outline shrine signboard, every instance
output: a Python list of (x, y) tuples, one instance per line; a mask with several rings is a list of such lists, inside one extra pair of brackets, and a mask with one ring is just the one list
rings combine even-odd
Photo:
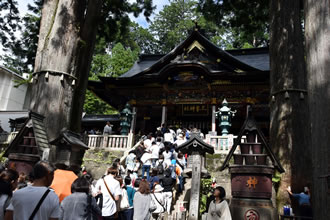
[(208, 115), (209, 113), (209, 109), (207, 104), (183, 104), (182, 107), (182, 115), (187, 116), (193, 116), (200, 115), (200, 116), (204, 115)]

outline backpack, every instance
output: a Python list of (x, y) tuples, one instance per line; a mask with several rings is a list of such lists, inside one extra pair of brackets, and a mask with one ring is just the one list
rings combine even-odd
[(176, 179), (176, 167), (175, 166), (171, 166), (169, 167), (171, 171), (171, 177), (172, 179)]
[(159, 174), (163, 174), (164, 173), (164, 169), (163, 162), (165, 161), (161, 161), (161, 163), (160, 161), (157, 167), (158, 172)]

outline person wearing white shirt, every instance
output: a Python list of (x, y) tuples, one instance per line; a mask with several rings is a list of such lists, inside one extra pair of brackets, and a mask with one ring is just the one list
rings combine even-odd
[(145, 139), (143, 143), (145, 148), (145, 149), (149, 150), (152, 145), (152, 139), (151, 141), (152, 137), (153, 136), (149, 135), (148, 136), (146, 140)]
[[(11, 203), (7, 209), (5, 216), (5, 220), (27, 220), (32, 217), (32, 219), (37, 220), (58, 220), (60, 216), (60, 205), (58, 197), (53, 190), (48, 189), (52, 182), (54, 177), (54, 172), (55, 168), (48, 162), (44, 161), (40, 161), (33, 167), (34, 179), (33, 184), (21, 189), (14, 192), (12, 198)], [(41, 199), (44, 195), (45, 197), (38, 209), (36, 209), (37, 205)], [(34, 217), (31, 214), (36, 210)]]
[(142, 170), (142, 177), (143, 179), (146, 171), (147, 176), (147, 179), (149, 179), (150, 175), (150, 169), (152, 164), (151, 160), (151, 156), (152, 156), (150, 152), (145, 152), (141, 158), (141, 162), (143, 163)]
[(160, 214), (165, 212), (166, 211), (165, 204), (165, 199), (163, 193), (163, 189), (164, 189), (160, 184), (156, 184), (154, 187), (153, 193), (151, 195), (154, 202), (155, 205), (156, 203), (156, 209), (152, 214), (152, 219), (155, 220), (159, 219), (159, 216)]
[[(112, 167), (108, 169), (108, 175), (101, 179), (97, 182), (96, 188), (100, 190), (103, 195), (103, 197), (102, 216), (104, 220), (110, 220), (115, 219), (115, 214), (117, 210), (116, 207), (116, 203), (119, 199), (119, 197), (122, 193), (119, 181), (113, 178), (117, 175), (118, 170)], [(111, 192), (112, 196), (110, 194)]]
[(159, 147), (161, 151), (164, 147), (165, 148), (164, 144), (162, 142), (162, 137), (158, 137), (157, 136), (156, 143)]
[(132, 150), (126, 158), (125, 165), (126, 163), (126, 169), (129, 170), (133, 171), (135, 166), (135, 161), (136, 155), (134, 150)]
[(173, 134), (169, 131), (171, 130), (167, 130), (165, 134), (164, 132), (164, 142), (167, 142), (174, 143), (174, 139)]
[(156, 162), (159, 158), (159, 154), (160, 150), (159, 146), (155, 143), (157, 142), (153, 142), (153, 143), (150, 149), (152, 156), (151, 154), (152, 166), (154, 168), (156, 164)]
[(162, 153), (164, 157), (164, 161), (167, 166), (166, 167), (170, 165), (171, 165), (172, 155), (174, 154), (170, 151), (170, 147), (168, 145), (166, 148), (165, 146), (165, 151)]
[(178, 138), (174, 143), (178, 146), (179, 146), (187, 141), (185, 139), (183, 136), (183, 134), (179, 134), (178, 137)]

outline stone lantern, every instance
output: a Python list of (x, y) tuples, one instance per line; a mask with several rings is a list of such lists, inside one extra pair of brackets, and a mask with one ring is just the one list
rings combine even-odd
[(133, 119), (133, 114), (131, 110), (130, 104), (128, 103), (127, 103), (124, 108), (120, 113), (120, 119), (121, 135), (128, 135), (130, 127), (131, 127), (132, 117)]
[(67, 130), (65, 130), (54, 140), (49, 143), (56, 146), (56, 160), (55, 164), (57, 168), (62, 169), (71, 170), (77, 173), (80, 171), (80, 165), (81, 167), (83, 157), (86, 150), (89, 149), (86, 144), (81, 141), (81, 139), (80, 135), (71, 131)]
[(222, 103), (222, 107), (218, 109), (220, 111), (216, 112), (216, 116), (219, 120), (219, 126), (222, 130), (221, 131), (222, 135), (226, 135), (229, 133), (228, 130), (231, 126), (231, 118), (235, 116), (236, 110), (234, 111), (233, 112), (229, 106), (228, 108), (228, 103), (226, 99), (224, 99)]
[(200, 208), (200, 199), (201, 193), (200, 195), (201, 185), (201, 178), (203, 178), (203, 173), (205, 173), (205, 163), (206, 153), (214, 154), (214, 147), (206, 143), (200, 138), (200, 134), (196, 133), (191, 133), (191, 136), (189, 140), (178, 147), (177, 150), (185, 154), (188, 154), (188, 165), (187, 169), (191, 170), (192, 178), (190, 195), (189, 208), (189, 213), (188, 220), (196, 220), (200, 219), (199, 206)]

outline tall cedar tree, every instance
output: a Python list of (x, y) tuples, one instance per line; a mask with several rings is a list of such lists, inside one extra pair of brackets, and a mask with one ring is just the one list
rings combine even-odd
[[(129, 21), (128, 13), (132, 12), (136, 15), (143, 13), (146, 17), (150, 16), (153, 8), (151, 0), (139, 1), (131, 4), (129, 1), (103, 0), (59, 0), (55, 1), (45, 1), (43, 6), (38, 46), (34, 70), (35, 74), (32, 92), (31, 109), (32, 110), (46, 116), (45, 123), (50, 141), (55, 138), (64, 127), (77, 132), (80, 131), (81, 118), (86, 89), (97, 32), (102, 33), (106, 38), (110, 38), (114, 35), (110, 34), (118, 29), (118, 20), (121, 24), (120, 29), (126, 29), (125, 21)], [(48, 80), (45, 76), (48, 71)]]

